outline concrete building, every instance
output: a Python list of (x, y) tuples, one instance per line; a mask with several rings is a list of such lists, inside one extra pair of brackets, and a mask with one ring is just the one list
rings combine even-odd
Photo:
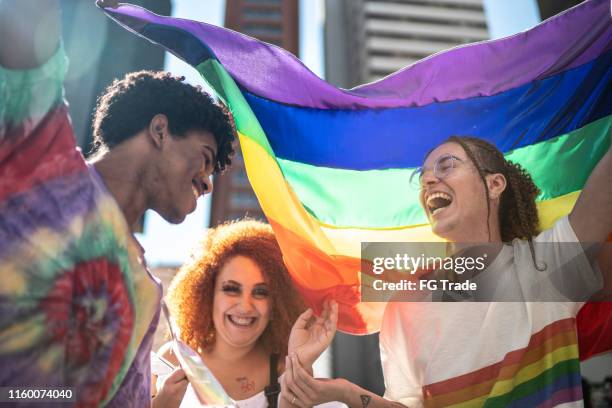
[[(298, 0), (231, 0), (226, 3), (226, 12), (225, 27), (282, 47), (292, 53), (298, 55), (299, 34)], [(234, 158), (231, 168), (222, 175), (216, 177), (212, 197), (210, 225), (214, 226), (224, 221), (241, 218), (246, 215), (255, 218), (264, 219), (263, 213), (248, 181), (242, 156), (239, 151)]]
[(333, 84), (346, 88), (377, 80), (432, 54), (458, 45), (485, 40), (489, 38), (482, 0), (326, 0), (325, 49), (326, 79)]
[(543, 20), (547, 19), (559, 13), (577, 5), (584, 0), (537, 0), (541, 18)]

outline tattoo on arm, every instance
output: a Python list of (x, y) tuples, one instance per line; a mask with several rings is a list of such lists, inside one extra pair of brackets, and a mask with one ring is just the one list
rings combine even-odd
[(371, 396), (367, 395), (360, 395), (361, 400), (362, 404), (362, 408), (367, 408), (371, 400)]

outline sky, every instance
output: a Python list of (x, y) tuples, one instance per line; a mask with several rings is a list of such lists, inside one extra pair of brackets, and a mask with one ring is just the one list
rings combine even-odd
[[(202, 239), (205, 230), (209, 223), (210, 203), (210, 194), (199, 199), (197, 208), (181, 225), (170, 225), (154, 212), (148, 211), (145, 219), (144, 234), (139, 234), (138, 238), (146, 251), (147, 262), (152, 266), (173, 266), (182, 264), (187, 258), (192, 246)], [(539, 11), (535, 0), (484, 0), (484, 4), (490, 36), (494, 39), (515, 34), (534, 26), (540, 21)], [(324, 74), (324, 55), (323, 42), (324, 16), (324, 0), (299, 0), (300, 24), (300, 59), (316, 74), (323, 78)], [(225, 0), (173, 0), (173, 16), (195, 20), (223, 26), (225, 11)], [(207, 89), (206, 85), (194, 69), (170, 54), (167, 54), (165, 69), (179, 75), (184, 75), (190, 83), (200, 85)]]

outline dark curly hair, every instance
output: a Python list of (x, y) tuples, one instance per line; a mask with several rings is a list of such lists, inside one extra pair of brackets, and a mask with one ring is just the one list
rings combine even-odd
[(183, 265), (171, 283), (165, 300), (180, 329), (182, 340), (195, 350), (201, 351), (213, 346), (215, 339), (215, 330), (212, 315), (215, 284), (220, 270), (233, 257), (241, 255), (253, 260), (260, 268), (269, 289), (271, 304), (271, 319), (258, 341), (271, 353), (279, 353), (283, 359), (287, 354), (288, 339), (293, 324), (305, 307), (292, 282), (283, 260), (280, 249), (270, 225), (250, 219), (224, 224), (208, 230), (205, 238), (199, 246), (189, 262)]
[(486, 174), (498, 173), (503, 174), (507, 181), (507, 186), (500, 198), (499, 218), (502, 241), (509, 242), (516, 238), (528, 240), (535, 267), (539, 268), (535, 258), (535, 252), (533, 246), (532, 237), (539, 234), (539, 220), (536, 203), (536, 199), (540, 192), (529, 173), (518, 164), (508, 161), (497, 147), (482, 139), (466, 136), (451, 136), (444, 143), (454, 142), (460, 145), (475, 166), (485, 187), (485, 197), (487, 204), (487, 221), (490, 214), (490, 207), (488, 186), (485, 178)]
[(229, 111), (221, 105), (216, 104), (202, 89), (183, 82), (185, 78), (175, 76), (166, 72), (140, 71), (127, 74), (123, 79), (114, 81), (98, 99), (93, 118), (93, 150), (111, 149), (147, 127), (154, 116), (163, 113), (168, 119), (169, 132), (181, 138), (190, 130), (208, 131), (214, 135), (218, 148), (214, 172), (220, 172), (230, 165), (234, 149), (233, 144), (236, 132)]

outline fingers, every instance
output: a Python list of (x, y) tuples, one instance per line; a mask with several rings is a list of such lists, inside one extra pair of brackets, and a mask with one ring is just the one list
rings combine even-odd
[(177, 384), (183, 381), (187, 382), (187, 378), (185, 373), (183, 369), (182, 368), (178, 368), (172, 372), (166, 379), (165, 382), (169, 384)]
[(155, 406), (164, 407), (175, 406), (179, 406), (180, 402), (185, 394), (187, 387), (189, 383), (182, 368), (178, 368), (171, 373), (168, 377), (164, 379), (154, 401), (156, 401)]
[(119, 4), (118, 0), (96, 0), (96, 5), (99, 7), (105, 7), (116, 8), (120, 5)]
[(292, 407), (306, 408), (308, 407), (306, 403), (302, 401), (299, 400), (292, 392), (287, 389), (285, 389), (281, 394), (282, 398), (286, 400), (288, 404)]
[(320, 318), (324, 321), (328, 319), (329, 317), (330, 310), (330, 306), (329, 301), (326, 301), (324, 304), (322, 312)]
[(316, 395), (316, 382), (310, 375), (301, 365), (298, 360), (297, 356), (294, 355), (290, 358), (292, 370), (292, 374), (294, 381), (298, 384), (300, 388), (309, 398), (311, 401)]
[(309, 308), (299, 316), (294, 325), (294, 329), (305, 329), (307, 326), (310, 320), (313, 315), (313, 309)]
[(331, 301), (331, 309), (330, 313), (329, 318), (326, 322), (326, 329), (330, 330), (333, 333), (335, 333), (337, 327), (338, 315), (338, 305), (335, 301)]
[(300, 407), (309, 407), (313, 405), (310, 398), (302, 388), (297, 382), (294, 372), (295, 365), (293, 360), (287, 356), (286, 358), (285, 381), (285, 391), (287, 395), (286, 398), (292, 405), (296, 405)]

